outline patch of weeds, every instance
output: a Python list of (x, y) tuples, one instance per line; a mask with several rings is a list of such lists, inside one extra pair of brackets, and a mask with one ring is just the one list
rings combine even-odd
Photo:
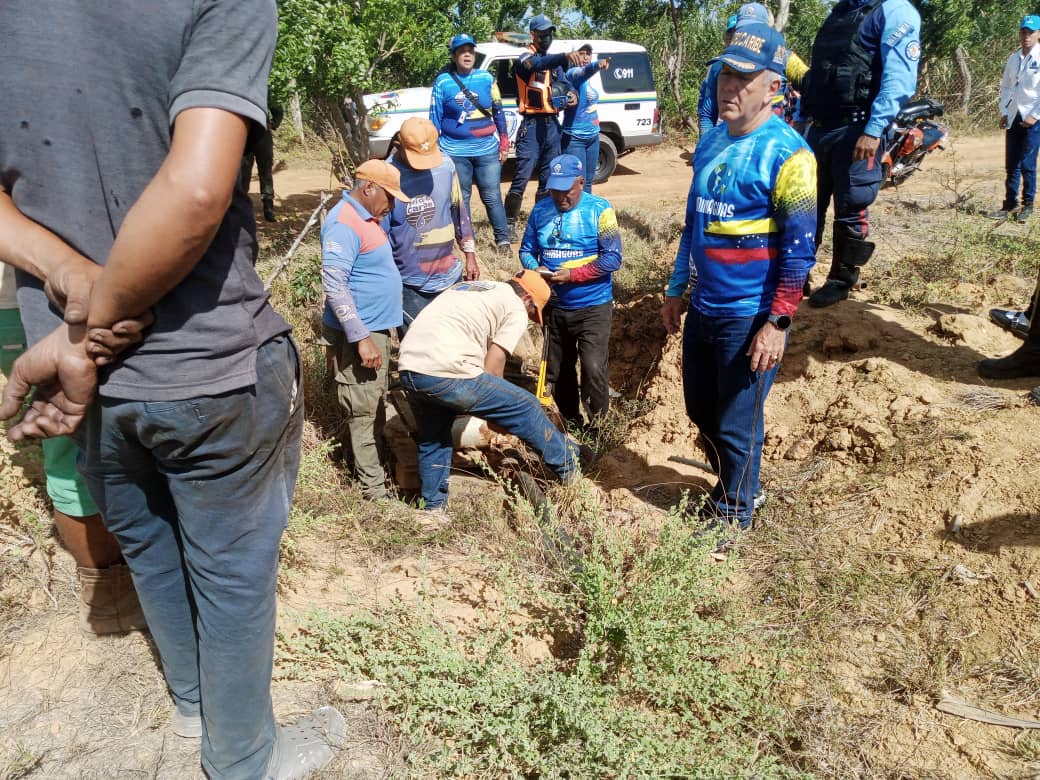
[(1040, 651), (1035, 647), (1028, 646), (1020, 642), (1015, 642), (1001, 658), (989, 662), (976, 669), (974, 674), (986, 681), (987, 689), (997, 693), (1008, 706), (1018, 707), (1030, 704), (1040, 699)]
[(306, 247), (293, 259), (289, 272), (289, 302), (292, 307), (316, 306), (322, 299), (321, 266), (321, 254)]
[(635, 398), (621, 398), (613, 399), (606, 415), (597, 420), (596, 424), (582, 429), (574, 429), (570, 432), (576, 440), (592, 449), (597, 456), (622, 445), (626, 441), (634, 423), (651, 410), (651, 404), (637, 393)]
[(27, 746), (21, 742), (17, 742), (0, 752), (0, 780), (17, 780), (30, 776), (41, 764), (43, 756), (37, 755)]
[(1025, 731), (1020, 733), (1014, 738), (1003, 743), (1003, 752), (1008, 756), (1024, 763), (1022, 777), (1036, 777), (1035, 772), (1040, 771), (1040, 736), (1033, 732)]
[(767, 747), (786, 730), (776, 699), (782, 673), (783, 650), (756, 637), (737, 610), (719, 594), (730, 567), (712, 562), (707, 555), (715, 540), (694, 538), (676, 514), (668, 517), (653, 534), (638, 539), (609, 523), (601, 509), (576, 520), (589, 532), (577, 541), (582, 561), (549, 578), (509, 575), (517, 599), (529, 604), (552, 603), (543, 628), (572, 637), (571, 652), (525, 664), (513, 651), (527, 630), (512, 624), (508, 611), (487, 610), (477, 631), (466, 635), (443, 621), (429, 594), (414, 604), (395, 603), (346, 617), (316, 611), (297, 634), (280, 637), (280, 648), (300, 676), (334, 669), (343, 679), (378, 679), (388, 687), (382, 701), (397, 725), (419, 748), (411, 757), (414, 777), (474, 776), (495, 777), (693, 776), (707, 778), (801, 776), (771, 756)]

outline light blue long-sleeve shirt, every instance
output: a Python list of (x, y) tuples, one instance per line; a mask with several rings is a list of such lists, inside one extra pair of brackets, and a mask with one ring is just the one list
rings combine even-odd
[[(885, 0), (866, 20), (860, 30), (860, 43), (870, 51), (874, 51), (875, 62), (880, 58), (881, 66), (881, 78), (880, 91), (872, 103), (869, 120), (864, 129), (864, 134), (880, 138), (903, 106), (916, 91), (918, 67), (921, 54), (920, 32), (921, 22), (919, 13), (908, 0)], [(856, 6), (862, 5), (867, 0), (853, 0)]]

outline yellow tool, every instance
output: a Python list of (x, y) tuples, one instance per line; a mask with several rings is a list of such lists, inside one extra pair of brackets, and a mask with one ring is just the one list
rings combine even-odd
[(548, 338), (547, 326), (543, 325), (542, 329), (543, 343), (542, 353), (536, 388), (536, 396), (543, 406), (550, 407), (554, 404), (551, 394), (548, 393), (546, 385), (547, 362), (549, 345)]

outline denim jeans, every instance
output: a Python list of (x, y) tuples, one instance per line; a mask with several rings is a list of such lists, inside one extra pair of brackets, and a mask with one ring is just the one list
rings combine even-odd
[(764, 434), (763, 405), (776, 375), (777, 367), (767, 371), (751, 372), (747, 353), (755, 335), (766, 321), (767, 313), (748, 318), (726, 318), (708, 317), (690, 307), (684, 326), (682, 368), (684, 396), (687, 414), (700, 431), (708, 459), (718, 476), (718, 482), (711, 496), (712, 508), (721, 519), (746, 529), (751, 527), (754, 494), (759, 490), (759, 472)]
[(85, 422), (82, 468), (107, 526), (117, 538), (129, 567), (176, 706), (183, 715), (203, 715), (202, 765), (210, 778), (252, 780), (263, 777), (276, 737), (270, 690), (276, 613), (275, 593), (280, 539), (285, 528), (299, 464), (303, 412), (298, 355), (288, 334), (267, 341), (257, 350), (257, 384), (216, 396), (154, 403), (101, 398)]
[(449, 478), (453, 447), (451, 429), (456, 416), (469, 414), (500, 426), (521, 439), (540, 454), (545, 464), (564, 482), (575, 472), (578, 464), (578, 448), (551, 423), (535, 396), (500, 377), (485, 373), (473, 378), (444, 378), (402, 370), (400, 378), (418, 424), (418, 464), (424, 508), (429, 509), (443, 508), (448, 498)]
[(497, 151), (483, 156), (452, 156), (458, 176), (464, 202), (467, 210), (472, 215), (470, 204), (472, 185), (476, 184), (481, 200), (484, 205), (488, 219), (492, 227), (496, 244), (509, 243), (509, 231), (501, 191), (501, 165)]
[(565, 133), (561, 144), (562, 152), (576, 157), (582, 162), (585, 172), (584, 192), (591, 193), (593, 181), (598, 165), (598, 158), (600, 142), (598, 134), (592, 137), (586, 138), (576, 137)]
[(1006, 211), (1018, 207), (1019, 184), (1021, 180), (1022, 186), (1021, 206), (1032, 207), (1035, 199), (1036, 187), (1037, 154), (1040, 147), (1040, 121), (1027, 128), (1022, 124), (1021, 116), (1016, 114), (1014, 120), (1005, 135), (1005, 166), (1006, 170), (1005, 195), (1003, 207)]
[[(547, 380), (553, 385), (553, 396), (561, 415), (567, 423), (582, 425), (580, 401), (584, 399), (594, 424), (607, 413), (609, 406), (609, 344), (612, 322), (613, 300), (604, 303), (579, 309), (568, 310), (550, 306), (545, 308), (545, 320), (547, 324), (548, 352)], [(581, 366), (581, 381), (579, 386), (577, 368), (579, 361)]]
[(402, 289), (403, 303), (403, 318), (402, 325), (398, 327), (399, 337), (403, 338), (415, 317), (445, 289), (455, 284), (462, 279), (465, 271), (461, 271), (458, 277), (443, 289), (431, 292), (427, 292), (404, 285)]

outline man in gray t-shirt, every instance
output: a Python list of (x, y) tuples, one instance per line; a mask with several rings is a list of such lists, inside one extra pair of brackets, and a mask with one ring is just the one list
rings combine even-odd
[[(298, 471), (302, 408), (299, 362), (285, 322), (272, 308), (252, 266), (256, 251), (255, 222), (249, 200), (235, 183), (245, 142), (265, 124), (267, 79), (276, 35), (275, 0), (171, 0), (142, 7), (134, 0), (74, 4), (57, 0), (4, 0), (0, 5), (0, 95), (0, 258), (19, 268), (19, 304), (31, 347), (13, 367), (0, 417), (12, 417), (32, 384), (35, 403), (9, 434), (14, 439), (76, 432), (83, 446), (81, 470), (130, 567), (176, 706), (172, 727), (180, 736), (202, 736), (202, 765), (210, 778), (295, 777), (332, 759), (329, 746), (344, 734), (342, 716), (324, 707), (291, 731), (275, 727), (270, 697), (278, 552)], [(49, 256), (27, 238), (26, 224), (41, 226), (94, 264)], [(138, 344), (126, 332), (154, 315), (154, 323)], [(65, 299), (64, 316), (44, 295), (44, 282), (52, 296)]]

